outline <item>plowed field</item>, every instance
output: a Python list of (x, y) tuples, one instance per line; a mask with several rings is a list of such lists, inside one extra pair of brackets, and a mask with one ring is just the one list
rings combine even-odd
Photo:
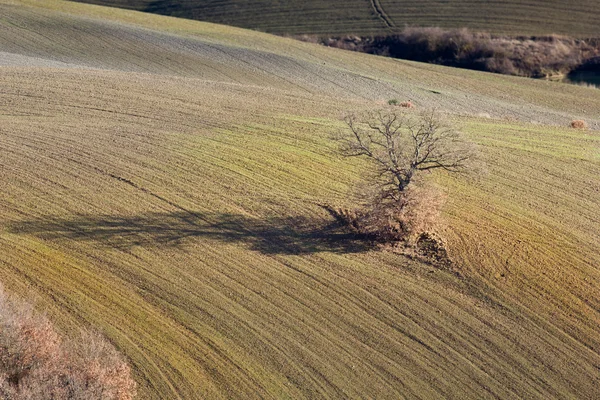
[[(595, 398), (600, 381), (600, 216), (600, 90), (457, 70), (344, 52), (234, 28), (71, 3), (0, 0), (0, 281), (10, 290), (34, 302), (68, 334), (85, 325), (102, 331), (131, 361), (142, 399), (203, 398), (500, 398), (504, 399)], [(449, 196), (439, 228), (456, 263), (455, 271), (446, 271), (368, 246), (345, 233), (319, 203), (351, 205), (347, 195), (364, 170), (362, 162), (337, 157), (331, 134), (343, 129), (342, 114), (383, 104), (390, 98), (411, 99), (418, 108), (435, 107), (445, 112), (478, 146), (487, 171), (479, 177), (430, 175)], [(579, 132), (566, 127), (572, 118), (584, 118), (593, 129)]]
[(182, 0), (76, 0), (82, 2), (131, 9), (153, 13), (225, 24), (282, 34), (388, 34), (405, 26), (436, 26), (446, 28), (467, 28), (500, 34), (523, 35), (537, 35), (560, 34), (581, 37), (598, 37), (600, 30), (597, 21), (600, 11), (599, 2), (592, 0), (580, 0), (567, 2), (555, 0), (523, 0), (519, 1), (455, 0), (446, 1), (432, 0), (415, 1), (399, 0), (353, 0), (341, 2), (332, 0), (324, 1), (313, 0), (291, 1), (257, 0), (222, 0), (216, 1)]

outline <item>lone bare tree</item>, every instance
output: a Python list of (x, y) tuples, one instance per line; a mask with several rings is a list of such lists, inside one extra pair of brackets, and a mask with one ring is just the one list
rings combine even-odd
[(418, 113), (394, 108), (375, 111), (364, 115), (350, 115), (345, 118), (348, 130), (338, 137), (341, 154), (348, 157), (364, 157), (373, 163), (375, 175), (369, 179), (370, 186), (376, 187), (376, 196), (371, 199), (370, 210), (360, 212), (357, 221), (353, 221), (354, 226), (361, 226), (360, 230), (386, 237), (391, 233), (394, 239), (405, 237), (423, 223), (415, 220), (415, 215), (424, 215), (414, 210), (418, 208), (425, 209), (437, 203), (429, 191), (427, 199), (423, 198), (425, 190), (413, 190), (413, 182), (422, 172), (440, 169), (451, 172), (457, 172), (465, 170), (472, 155), (471, 147), (461, 139), (459, 132), (443, 121), (439, 114), (434, 111)]

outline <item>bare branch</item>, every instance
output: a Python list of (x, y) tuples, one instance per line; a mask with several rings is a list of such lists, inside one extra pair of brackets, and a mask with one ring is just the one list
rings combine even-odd
[(378, 177), (385, 182), (386, 191), (395, 190), (397, 195), (404, 191), (418, 172), (439, 169), (449, 172), (460, 172), (466, 168), (471, 155), (465, 143), (460, 140), (458, 132), (444, 122), (436, 112), (431, 110), (418, 114), (405, 110), (392, 110), (385, 109), (359, 116), (353, 115), (345, 118), (350, 132), (340, 139), (342, 155), (352, 157), (363, 156), (373, 161), (378, 172)]

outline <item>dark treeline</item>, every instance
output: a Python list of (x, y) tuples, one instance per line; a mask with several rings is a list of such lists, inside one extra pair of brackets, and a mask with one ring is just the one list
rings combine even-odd
[(599, 65), (595, 62), (600, 56), (600, 39), (576, 39), (563, 36), (511, 37), (472, 32), (467, 29), (446, 30), (438, 28), (420, 28), (410, 27), (397, 34), (384, 36), (366, 37), (351, 36), (322, 38), (306, 36), (299, 37), (302, 40), (316, 42), (329, 46), (391, 57), (504, 74), (540, 78), (563, 75), (587, 65)]

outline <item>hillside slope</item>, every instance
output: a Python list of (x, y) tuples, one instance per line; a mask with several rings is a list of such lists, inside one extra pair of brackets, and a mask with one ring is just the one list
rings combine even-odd
[[(8, 290), (29, 294), (67, 333), (91, 325), (104, 332), (131, 361), (143, 398), (474, 398), (594, 398), (600, 379), (600, 292), (600, 220), (600, 137), (596, 131), (581, 132), (564, 128), (572, 118), (581, 117), (599, 129), (600, 92), (592, 89), (463, 71), (344, 52), (228, 27), (57, 1), (0, 0), (0, 277)], [(449, 112), (479, 146), (489, 172), (480, 178), (432, 176), (449, 195), (442, 232), (457, 263), (456, 271), (445, 271), (366, 246), (341, 230), (318, 203), (349, 204), (347, 193), (360, 177), (364, 164), (336, 156), (330, 134), (344, 128), (339, 118), (345, 112), (384, 104), (390, 97), (410, 98), (419, 108), (434, 106)]]
[(522, 0), (517, 2), (505, 0), (497, 1), (477, 0), (473, 1), (457, 0), (444, 1), (428, 0), (418, 2), (403, 0), (357, 0), (345, 1), (341, 7), (339, 2), (328, 0), (289, 1), (255, 0), (250, 1), (232, 0), (74, 0), (89, 3), (225, 24), (280, 34), (386, 34), (407, 26), (436, 26), (446, 28), (459, 28), (464, 27), (501, 34), (524, 35), (537, 35), (560, 34), (583, 37), (599, 37), (600, 31), (597, 21), (600, 11), (600, 4), (593, 0), (562, 1)]

